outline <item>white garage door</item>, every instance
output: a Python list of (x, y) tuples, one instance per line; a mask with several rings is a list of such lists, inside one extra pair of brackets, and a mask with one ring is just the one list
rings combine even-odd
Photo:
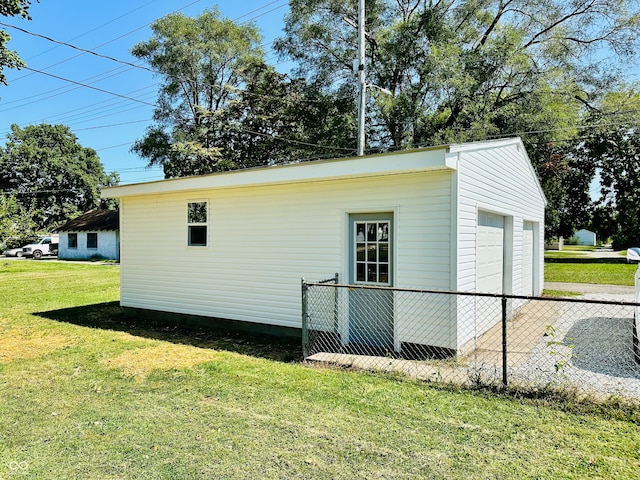
[(479, 211), (478, 216), (476, 254), (476, 291), (487, 293), (502, 293), (503, 289), (504, 255), (504, 217), (486, 212)]
[(523, 227), (523, 241), (522, 264), (522, 295), (533, 295), (533, 269), (534, 235), (533, 222), (524, 222)]

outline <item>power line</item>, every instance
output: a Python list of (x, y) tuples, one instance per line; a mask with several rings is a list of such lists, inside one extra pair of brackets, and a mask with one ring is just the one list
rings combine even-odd
[[(48, 99), (70, 92), (79, 88), (78, 86), (74, 87), (63, 86), (55, 89), (44, 92), (28, 97), (6, 102), (5, 105), (8, 105), (20, 102), (25, 102), (15, 106), (0, 110), (0, 112), (6, 112), (12, 110), (18, 109), (30, 104), (37, 103), (41, 100), (37, 97), (45, 97)], [(81, 82), (81, 86), (90, 80), (97, 79), (93, 82), (101, 81), (121, 73), (121, 70), (125, 67), (118, 67), (118, 68), (110, 70), (94, 76), (85, 79)], [(47, 73), (37, 70), (31, 69), (28, 67), (21, 67), (29, 70), (33, 70), (32, 74), (41, 73), (48, 75)], [(109, 73), (111, 75), (104, 76)], [(59, 93), (52, 94), (57, 91)]]
[(257, 12), (274, 4), (285, 1), (285, 5), (281, 5), (258, 16), (252, 18), (247, 21), (251, 21), (257, 18), (280, 8), (288, 4), (288, 0), (273, 0), (273, 1), (244, 14), (232, 20), (234, 23), (241, 19), (245, 17)]
[[(151, 0), (145, 4), (138, 7), (128, 12), (110, 20), (96, 27), (94, 27), (89, 30), (70, 39), (69, 42), (77, 39), (94, 32), (108, 25), (137, 11), (145, 8), (153, 3), (157, 2), (159, 0)], [(31, 57), (26, 60), (31, 60), (49, 52), (57, 48), (58, 47), (52, 47)], [(190, 6), (191, 4), (187, 5)]]
[(155, 107), (155, 104), (139, 100), (135, 98), (113, 92), (86, 84), (62, 77), (53, 74), (38, 70), (28, 67), (21, 67), (27, 70), (44, 75), (60, 80), (94, 90), (111, 95), (126, 99), (132, 101), (150, 106)]
[[(93, 48), (93, 50), (100, 48), (149, 26), (154, 22), (149, 22), (128, 32), (111, 39)], [(82, 55), (82, 52), (80, 54), (70, 57), (54, 64), (46, 67), (44, 69), (59, 65)], [(202, 0), (196, 0), (172, 12), (175, 13), (185, 9), (201, 1)], [(100, 28), (137, 10), (135, 9), (124, 15), (122, 15), (96, 28)], [(12, 82), (25, 78), (32, 74), (29, 74), (12, 80)], [(33, 57), (34, 58), (42, 54), (52, 50), (51, 48)], [(73, 38), (78, 38), (90, 32), (86, 32)], [(46, 38), (57, 43), (62, 43), (48, 38), (48, 37), (41, 36), (42, 38)], [(154, 2), (154, 0), (145, 5), (147, 5)], [(78, 47), (72, 47), (74, 48), (81, 49)], [(12, 28), (18, 28), (17, 26)], [(34, 34), (39, 36), (39, 34)], [(90, 31), (96, 30), (94, 29)]]
[[(136, 64), (98, 53), (92, 50), (85, 49), (65, 42), (59, 41), (41, 34), (31, 32), (23, 28), (0, 22), (0, 26), (12, 28), (20, 31), (26, 34), (41, 38), (51, 42), (77, 50), (81, 52), (93, 55), (97, 57), (105, 59), (135, 68), (139, 68), (150, 72), (155, 73), (155, 71), (142, 65)], [(58, 63), (44, 68), (49, 68), (58, 65), (63, 62)]]
[(73, 129), (74, 132), (92, 130), (106, 128), (110, 128), (118, 126), (128, 125), (133, 124), (145, 122), (149, 122), (149, 119), (141, 119), (143, 120), (138, 120), (119, 123), (114, 124), (104, 125), (75, 129)]

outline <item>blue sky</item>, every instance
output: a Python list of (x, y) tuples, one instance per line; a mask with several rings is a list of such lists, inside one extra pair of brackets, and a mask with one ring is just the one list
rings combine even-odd
[[(8, 47), (16, 51), (32, 70), (4, 70), (9, 86), (0, 85), (0, 144), (4, 144), (11, 124), (26, 125), (44, 123), (69, 125), (82, 145), (96, 150), (107, 172), (119, 171), (122, 184), (161, 179), (163, 175), (160, 169), (146, 169), (146, 161), (129, 152), (133, 142), (142, 137), (147, 126), (151, 124), (153, 108), (149, 104), (156, 103), (158, 79), (147, 71), (81, 52), (17, 30), (3, 27), (12, 37)], [(217, 3), (201, 0), (113, 0), (102, 2), (91, 0), (42, 0), (30, 6), (32, 21), (0, 17), (0, 21), (52, 39), (70, 44), (127, 62), (140, 63), (130, 54), (131, 46), (151, 37), (150, 23), (177, 10), (189, 16), (196, 16)], [(268, 62), (274, 66), (279, 61), (270, 50), (270, 44), (281, 32), (284, 17), (288, 11), (288, 0), (221, 0), (216, 4), (223, 16), (239, 22), (252, 21), (262, 32)], [(63, 79), (94, 87), (83, 87)]]
[[(107, 172), (118, 171), (122, 184), (162, 179), (161, 169), (147, 169), (145, 160), (129, 152), (133, 142), (142, 137), (151, 120), (159, 81), (150, 72), (85, 53), (15, 29), (2, 27), (11, 35), (10, 48), (17, 51), (32, 70), (5, 70), (9, 86), (0, 85), (0, 145), (4, 144), (12, 123), (23, 127), (31, 124), (46, 123), (68, 125), (77, 136), (82, 145), (96, 150)], [(139, 63), (130, 53), (132, 46), (151, 37), (149, 23), (170, 13), (178, 11), (190, 16), (197, 16), (204, 10), (216, 4), (223, 16), (239, 22), (253, 22), (262, 32), (268, 62), (284, 72), (288, 64), (278, 63), (278, 59), (270, 50), (271, 42), (282, 33), (283, 19), (288, 11), (288, 0), (221, 0), (216, 3), (204, 0), (112, 0), (104, 2), (93, 0), (34, 0), (31, 10), (32, 21), (0, 17), (0, 21), (58, 41), (67, 43), (127, 62)], [(626, 69), (627, 81), (640, 80), (638, 65), (629, 65)], [(71, 82), (89, 85), (94, 88), (79, 85)]]

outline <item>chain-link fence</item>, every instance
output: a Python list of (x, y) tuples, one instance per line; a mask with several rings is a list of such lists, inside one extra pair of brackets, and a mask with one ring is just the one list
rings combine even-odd
[(569, 385), (587, 393), (640, 398), (640, 355), (636, 320), (639, 303), (571, 298), (553, 298), (373, 287), (361, 285), (339, 285), (336, 277), (322, 282), (303, 282), (303, 346), (305, 359), (348, 367), (396, 372), (430, 381), (483, 385), (518, 385), (530, 388), (547, 387), (551, 385)]

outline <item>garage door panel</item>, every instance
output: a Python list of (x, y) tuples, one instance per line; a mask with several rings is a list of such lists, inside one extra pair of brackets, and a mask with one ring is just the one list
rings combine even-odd
[(524, 222), (523, 227), (523, 239), (522, 243), (523, 247), (522, 258), (522, 295), (533, 295), (533, 281), (534, 265), (533, 261), (534, 247), (534, 226), (532, 222)]
[(501, 293), (503, 288), (504, 256), (504, 217), (486, 212), (479, 212), (478, 216), (476, 254), (476, 273), (477, 279), (476, 290), (480, 292), (497, 293)]

